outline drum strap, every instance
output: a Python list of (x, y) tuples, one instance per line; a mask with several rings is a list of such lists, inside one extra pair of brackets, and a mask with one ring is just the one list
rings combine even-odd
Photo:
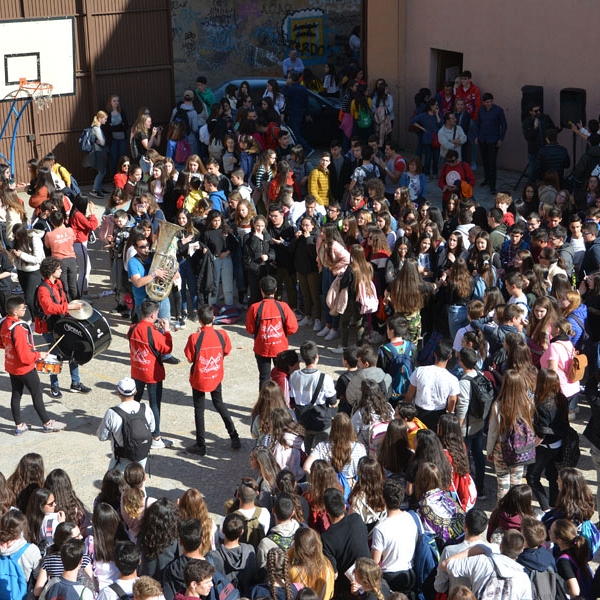
[[(204, 336), (204, 328), (202, 328), (198, 337), (195, 347), (195, 352), (194, 359), (190, 368), (190, 374), (192, 374), (195, 365), (199, 355), (203, 340)], [(223, 353), (225, 353), (225, 348), (226, 346), (225, 341), (222, 335), (219, 331), (215, 330), (220, 342), (222, 347)]]
[[(162, 356), (160, 352), (156, 349), (153, 338), (152, 327), (148, 326), (148, 331), (147, 335), (148, 339), (148, 345), (151, 351), (154, 355), (156, 359), (159, 363), (162, 363)], [(138, 327), (144, 323), (144, 321), (139, 321), (137, 324), (133, 325), (127, 334), (128, 341), (130, 340), (134, 332)], [(146, 326), (148, 324), (146, 321)]]
[(8, 329), (11, 333), (11, 339), (14, 347), (15, 341), (15, 336), (14, 331), (16, 326), (21, 325), (26, 331), (29, 345), (33, 347), (34, 345), (33, 336), (31, 330), (29, 326), (26, 322), (22, 321), (17, 321)]

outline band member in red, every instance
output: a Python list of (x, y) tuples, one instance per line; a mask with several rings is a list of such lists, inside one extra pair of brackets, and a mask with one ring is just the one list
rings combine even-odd
[(210, 392), (214, 407), (220, 415), (231, 438), (231, 447), (235, 449), (241, 448), (240, 440), (231, 417), (222, 399), (222, 382), (224, 375), (224, 357), (230, 353), (232, 348), (229, 336), (224, 330), (217, 330), (213, 327), (214, 315), (213, 308), (209, 305), (201, 305), (198, 310), (198, 316), (200, 324), (199, 331), (190, 335), (184, 350), (186, 357), (192, 365), (189, 381), (192, 387), (196, 433), (196, 444), (187, 448), (188, 452), (202, 456), (206, 454), (204, 413), (205, 407), (205, 393)]
[[(43, 335), (45, 341), (50, 345), (54, 343), (54, 338), (52, 332), (53, 327), (58, 317), (68, 315), (69, 309), (78, 309), (83, 306), (82, 302), (75, 300), (69, 302), (61, 280), (62, 265), (59, 259), (52, 257), (47, 257), (42, 262), (40, 266), (42, 281), (37, 290), (37, 302), (43, 313), (43, 317), (35, 316), (35, 332)], [(78, 365), (74, 360), (69, 360), (69, 367), (71, 378), (70, 391), (86, 394), (92, 390), (80, 381)], [(50, 374), (51, 397), (58, 399), (63, 397), (58, 384), (58, 378), (57, 374)]]
[(173, 343), (169, 325), (169, 319), (158, 319), (159, 303), (145, 299), (141, 306), (141, 321), (131, 326), (127, 334), (130, 346), (131, 376), (135, 381), (137, 390), (135, 401), (141, 402), (145, 388), (148, 387), (149, 405), (154, 416), (155, 428), (152, 434), (153, 438), (152, 449), (163, 448), (172, 446), (173, 441), (160, 437), (160, 412), (165, 371), (163, 364), (162, 355), (171, 354)]
[(47, 353), (36, 351), (33, 341), (33, 335), (27, 322), (21, 320), (25, 313), (27, 307), (23, 298), (19, 296), (11, 296), (6, 303), (7, 316), (1, 321), (0, 330), (0, 345), (5, 351), (5, 369), (9, 374), (12, 389), (11, 400), (11, 410), (15, 425), (15, 435), (21, 435), (30, 428), (25, 422), (21, 421), (21, 412), (20, 403), (25, 386), (32, 396), (34, 407), (43, 424), (44, 432), (53, 432), (62, 430), (66, 427), (65, 423), (50, 419), (44, 407), (41, 383), (35, 365), (38, 360), (46, 358)]
[(254, 350), (259, 373), (259, 389), (261, 389), (264, 382), (270, 379), (271, 361), (282, 351), (288, 349), (288, 336), (298, 331), (298, 323), (295, 315), (286, 302), (274, 300), (278, 284), (273, 276), (266, 276), (261, 279), (259, 284), (263, 300), (251, 305), (248, 310), (246, 320), (246, 331), (254, 336)]

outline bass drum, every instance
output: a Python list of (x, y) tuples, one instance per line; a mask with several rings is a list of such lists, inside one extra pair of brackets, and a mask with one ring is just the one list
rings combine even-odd
[(92, 314), (87, 320), (77, 320), (68, 315), (59, 318), (54, 325), (53, 334), (55, 341), (65, 335), (56, 347), (56, 352), (61, 358), (74, 361), (81, 365), (86, 363), (109, 347), (112, 337), (109, 324), (98, 310), (94, 309)]

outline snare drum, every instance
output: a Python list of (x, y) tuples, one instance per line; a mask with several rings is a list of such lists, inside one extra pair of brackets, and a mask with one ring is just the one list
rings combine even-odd
[(109, 347), (112, 338), (110, 328), (107, 321), (98, 310), (94, 309), (89, 319), (83, 320), (77, 320), (68, 315), (60, 317), (56, 322), (53, 329), (53, 333), (55, 341), (64, 335), (64, 337), (56, 347), (57, 354), (68, 360), (73, 360), (81, 365), (86, 363)]
[(35, 366), (37, 372), (47, 374), (60, 374), (62, 369), (62, 362), (54, 357), (49, 357), (49, 356), (44, 359), (40, 359), (36, 362)]

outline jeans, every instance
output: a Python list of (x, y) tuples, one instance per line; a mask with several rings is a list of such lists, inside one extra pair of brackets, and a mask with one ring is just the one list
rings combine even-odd
[[(102, 189), (104, 178), (106, 174), (107, 156), (105, 155), (98, 158), (97, 165), (97, 174), (94, 179), (92, 190), (100, 192)], [(102, 158), (102, 160), (99, 159)]]
[[(205, 392), (200, 391), (192, 388), (192, 395), (194, 407), (194, 414), (196, 433), (196, 441), (198, 446), (205, 446), (205, 421), (204, 417), (205, 403)], [(210, 393), (214, 408), (219, 414), (226, 428), (229, 435), (233, 437), (237, 433), (231, 417), (222, 399), (222, 386), (220, 383), (217, 388)]]
[(323, 321), (329, 326), (337, 330), (340, 320), (339, 316), (332, 316), (327, 305), (326, 300), (327, 293), (335, 277), (331, 271), (324, 266), (321, 274), (322, 278), (321, 287), (322, 295)]
[(484, 491), (485, 465), (485, 457), (483, 453), (483, 429), (472, 435), (465, 437), (465, 442), (467, 453), (471, 453), (473, 457), (473, 464), (475, 472), (475, 482), (478, 494), (483, 495)]
[[(76, 385), (80, 383), (80, 377), (78, 368), (78, 364), (73, 360), (69, 360), (69, 367), (71, 378), (71, 384)], [(45, 342), (49, 344), (49, 348), (54, 342), (54, 337), (51, 332), (47, 332), (42, 335)], [(50, 374), (50, 382), (51, 386), (58, 386), (58, 375), (54, 374)]]
[(467, 305), (450, 305), (447, 310), (448, 314), (448, 323), (450, 335), (450, 340), (454, 340), (457, 333), (460, 328), (464, 327), (468, 324), (467, 309)]
[(16, 426), (21, 424), (21, 411), (20, 404), (24, 388), (28, 390), (31, 395), (35, 410), (43, 424), (47, 423), (50, 419), (45, 409), (43, 399), (42, 388), (37, 370), (34, 367), (31, 371), (23, 375), (9, 375), (12, 389), (11, 398), (11, 413)]
[(78, 297), (80, 298), (85, 294), (87, 294), (88, 290), (89, 277), (91, 272), (91, 264), (87, 247), (87, 242), (74, 242), (74, 249), (78, 270), (78, 277), (77, 281)]
[[(556, 500), (559, 492), (557, 482), (558, 474), (556, 466), (556, 462), (560, 457), (561, 451), (561, 447), (553, 449), (539, 445), (536, 448), (536, 458), (535, 463), (528, 465), (526, 477), (527, 482), (531, 489), (542, 510), (545, 510), (556, 505)], [(541, 477), (544, 472), (549, 485), (549, 496), (547, 496), (544, 487), (541, 482)]]
[(270, 375), (272, 367), (271, 366), (272, 359), (269, 357), (265, 357), (255, 354), (255, 356), (259, 373), (259, 392), (261, 389), (263, 384), (270, 379)]
[(483, 142), (479, 141), (479, 147), (483, 164), (485, 180), (489, 181), (490, 191), (496, 191), (497, 159), (498, 149), (497, 142)]
[(140, 403), (146, 386), (148, 390), (149, 402), (150, 408), (153, 414), (155, 423), (155, 428), (151, 435), (155, 438), (160, 437), (160, 411), (162, 399), (163, 382), (162, 381), (155, 383), (146, 383), (139, 380), (135, 380), (136, 386), (136, 390), (135, 400)]
[(230, 254), (224, 258), (215, 257), (214, 261), (215, 265), (215, 271), (216, 293), (209, 296), (209, 304), (217, 304), (219, 288), (219, 281), (222, 285), (225, 305), (230, 306), (234, 305), (234, 294), (233, 265)]
[(191, 310), (197, 310), (198, 305), (197, 280), (193, 266), (189, 259), (185, 259), (179, 263), (179, 269), (181, 277), (181, 286), (182, 308), (184, 311), (188, 311), (188, 291), (190, 296), (191, 306)]
[(121, 139), (115, 139), (113, 136), (111, 143), (109, 153), (110, 173), (113, 177), (116, 174), (118, 162), (120, 157), (129, 153), (126, 151), (127, 141), (125, 138)]

